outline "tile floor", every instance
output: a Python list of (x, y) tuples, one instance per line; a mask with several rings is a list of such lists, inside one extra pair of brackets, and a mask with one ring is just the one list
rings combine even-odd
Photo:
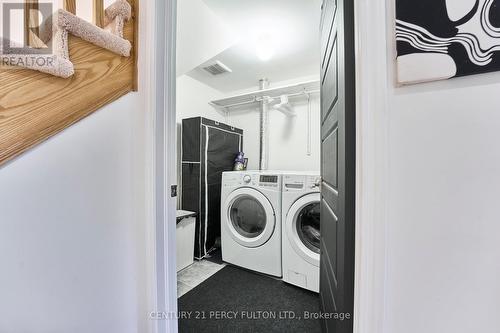
[(177, 286), (178, 298), (182, 296), (217, 272), (225, 266), (225, 264), (219, 264), (205, 260), (195, 261), (193, 264), (177, 273)]

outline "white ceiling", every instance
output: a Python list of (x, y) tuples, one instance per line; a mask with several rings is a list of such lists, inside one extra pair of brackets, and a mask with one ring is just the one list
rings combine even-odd
[[(207, 62), (218, 60), (228, 66), (234, 72), (216, 76), (212, 76), (198, 68), (188, 73), (192, 77), (210, 86), (223, 92), (227, 92), (245, 89), (256, 86), (260, 78), (267, 77), (272, 82), (291, 80), (298, 77), (313, 76), (319, 76), (319, 28), (321, 0), (204, 0), (205, 4), (239, 37), (236, 43)], [(263, 61), (256, 55), (256, 46), (261, 36), (266, 36), (271, 40), (275, 55), (268, 61)]]

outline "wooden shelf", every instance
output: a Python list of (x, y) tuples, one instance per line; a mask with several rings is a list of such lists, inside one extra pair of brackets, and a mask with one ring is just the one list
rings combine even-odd
[(122, 57), (71, 35), (69, 41), (70, 58), (75, 67), (75, 75), (67, 80), (39, 72), (15, 67), (0, 67), (0, 165), (10, 160), (67, 128), (73, 124), (126, 94), (135, 90), (136, 74), (136, 49), (137, 0), (129, 0), (133, 9), (132, 19), (126, 23), (123, 36), (133, 44), (132, 56), (128, 57)]

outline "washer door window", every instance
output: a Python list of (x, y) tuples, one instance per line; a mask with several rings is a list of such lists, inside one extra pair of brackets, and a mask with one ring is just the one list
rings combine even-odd
[(299, 198), (290, 208), (287, 214), (286, 221), (286, 228), (288, 240), (297, 254), (310, 263), (319, 266), (320, 252), (320, 193), (312, 193)]
[(296, 218), (296, 223), (297, 233), (300, 239), (304, 245), (312, 251), (319, 254), (320, 252), (320, 205), (319, 201), (317, 202), (311, 203), (303, 207), (298, 214)]
[(248, 188), (239, 189), (231, 193), (226, 202), (227, 216), (227, 226), (233, 239), (238, 243), (246, 247), (257, 247), (262, 245), (267, 242), (272, 235), (275, 227), (275, 216), (274, 211), (270, 202), (263, 194), (256, 190)]

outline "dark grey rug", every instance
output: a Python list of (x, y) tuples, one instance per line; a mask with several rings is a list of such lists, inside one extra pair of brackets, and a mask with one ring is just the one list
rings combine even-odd
[(231, 266), (227, 266), (180, 298), (178, 302), (180, 315), (184, 317), (179, 319), (179, 332), (196, 333), (209, 332), (226, 333), (269, 333), (274, 332), (299, 333), (310, 333), (321, 332), (320, 322), (315, 319), (306, 319), (308, 313), (319, 313), (319, 295), (314, 293), (298, 288), (275, 279)]

